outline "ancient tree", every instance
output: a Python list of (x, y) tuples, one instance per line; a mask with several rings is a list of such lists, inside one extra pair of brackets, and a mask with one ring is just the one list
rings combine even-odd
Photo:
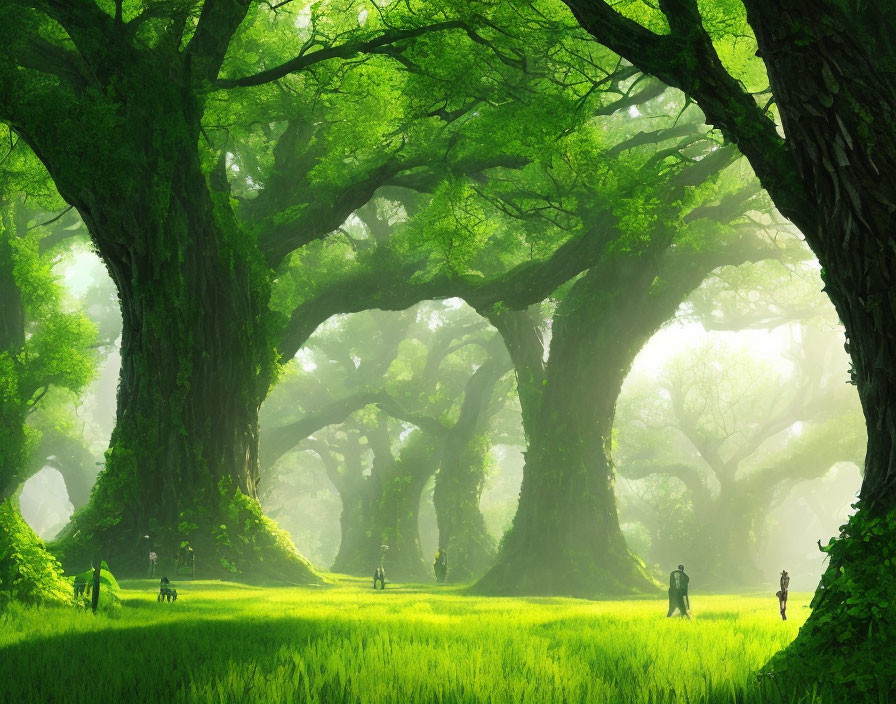
[[(896, 631), (887, 607), (896, 587), (892, 572), (882, 568), (896, 541), (896, 477), (893, 368), (896, 308), (890, 296), (896, 261), (890, 242), (896, 189), (891, 163), (896, 159), (896, 141), (890, 119), (896, 106), (892, 73), (896, 58), (894, 17), (887, 2), (876, 1), (854, 5), (832, 1), (787, 0), (780, 2), (709, 3), (700, 9), (694, 0), (662, 0), (657, 10), (638, 17), (626, 17), (602, 0), (565, 0), (579, 21), (596, 39), (648, 73), (683, 91), (703, 109), (706, 119), (741, 149), (781, 213), (799, 228), (823, 267), (825, 288), (845, 328), (854, 376), (867, 423), (868, 437), (864, 477), (858, 510), (841, 536), (825, 548), (831, 558), (809, 622), (793, 645), (770, 665), (773, 670), (844, 686), (873, 696), (893, 680), (894, 671), (881, 672), (876, 663), (896, 661)], [(751, 66), (749, 77), (729, 68), (738, 64)], [(745, 48), (762, 62), (739, 61)], [(729, 41), (735, 36), (755, 37), (755, 43)]]

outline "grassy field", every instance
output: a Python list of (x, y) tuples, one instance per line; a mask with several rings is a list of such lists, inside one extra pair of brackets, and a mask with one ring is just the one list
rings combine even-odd
[(612, 702), (787, 702), (765, 685), (761, 692), (751, 674), (794, 636), (807, 615), (808, 594), (791, 594), (788, 622), (781, 622), (774, 595), (691, 595), (695, 620), (666, 619), (664, 600), (590, 602), (570, 599), (499, 599), (470, 597), (450, 588), (391, 585), (385, 592), (373, 592), (366, 581), (344, 579), (334, 588), (261, 588), (218, 582), (177, 583), (181, 599), (173, 604), (156, 603), (157, 582), (125, 582), (120, 609), (96, 616), (72, 609), (16, 609), (0, 615), (0, 702), (33, 703), (66, 702), (240, 702), (405, 702)]

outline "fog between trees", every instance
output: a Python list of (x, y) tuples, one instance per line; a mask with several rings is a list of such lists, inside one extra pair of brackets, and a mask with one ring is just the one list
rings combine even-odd
[[(817, 270), (809, 265), (784, 266), (776, 263), (719, 269), (696, 290), (637, 357), (619, 399), (613, 448), (621, 525), (630, 548), (661, 576), (669, 564), (683, 560), (704, 589), (744, 589), (774, 584), (780, 566), (789, 570), (797, 584), (810, 590), (823, 565), (816, 544), (844, 523), (860, 482), (864, 435), (856, 395), (848, 380), (841, 328), (817, 288)], [(465, 387), (483, 361), (502, 352), (487, 344), (498, 332), (459, 299), (424, 303), (402, 312), (375, 311), (338, 316), (323, 324), (289, 364), (261, 413), (262, 505), (293, 537), (298, 548), (321, 568), (336, 567), (344, 532), (379, 531), (387, 519), (370, 515), (341, 496), (351, 482), (372, 481), (378, 444), (367, 434), (388, 436), (388, 454), (397, 455), (426, 422), (451, 425), (463, 405)], [(24, 516), (46, 540), (64, 527), (75, 504), (84, 505), (113, 422), (118, 332), (112, 285), (89, 250), (78, 247), (55, 267), (76, 306), (105, 330), (108, 347), (95, 380), (72, 405), (68, 434), (44, 433), (33, 463), (35, 472), (20, 496)], [(474, 446), (482, 468), (480, 511), (492, 552), (508, 527), (517, 506), (525, 439), (508, 359), (500, 388), (493, 391)], [(406, 505), (417, 514), (417, 527), (408, 525), (413, 554), (409, 578), (432, 580), (429, 564), (440, 539), (432, 492), (440, 462), (434, 461), (418, 493)], [(365, 576), (383, 541), (402, 548), (392, 535), (382, 534), (349, 570)], [(545, 343), (550, 341), (551, 304), (542, 309)], [(400, 557), (388, 556), (401, 578)]]

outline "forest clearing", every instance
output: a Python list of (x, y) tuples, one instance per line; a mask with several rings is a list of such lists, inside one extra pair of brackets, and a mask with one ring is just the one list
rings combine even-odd
[(0, 0), (0, 701), (201, 702), (807, 702), (881, 704), (896, 693), (896, 0)]
[(388, 585), (386, 591), (372, 591), (367, 580), (339, 577), (339, 585), (319, 588), (262, 588), (223, 582), (178, 582), (179, 600), (170, 604), (156, 603), (157, 583), (146, 579), (122, 583), (122, 607), (96, 617), (88, 612), (57, 609), (21, 609), (0, 616), (0, 662), (16, 678), (0, 680), (0, 700), (30, 703), (90, 701), (196, 703), (362, 702), (372, 704), (399, 702), (481, 702), (528, 704), (538, 702), (688, 702), (709, 704), (796, 701), (777, 697), (773, 686), (756, 683), (755, 671), (793, 639), (808, 614), (809, 593), (791, 594), (792, 618), (782, 623), (773, 595), (693, 595), (693, 621), (665, 617), (666, 600), (593, 601), (559, 598), (483, 598), (464, 595), (461, 588), (424, 585)]

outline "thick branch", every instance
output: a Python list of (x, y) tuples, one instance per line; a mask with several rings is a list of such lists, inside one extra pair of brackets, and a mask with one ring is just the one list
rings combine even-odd
[(374, 403), (379, 399), (378, 394), (371, 392), (362, 392), (329, 404), (294, 422), (264, 432), (261, 439), (259, 464), (263, 467), (271, 467), (281, 457), (302, 441), (326, 426), (341, 423), (347, 416), (369, 404)]
[(437, 419), (433, 417), (409, 411), (402, 406), (398, 401), (388, 394), (383, 393), (378, 396), (377, 404), (380, 409), (390, 417), (415, 425), (421, 430), (438, 438), (444, 437), (450, 429), (445, 426)]
[(251, 4), (251, 0), (205, 0), (195, 31), (186, 49), (193, 76), (200, 80), (215, 81), (232, 38), (244, 19)]
[(448, 21), (410, 29), (388, 30), (377, 36), (364, 41), (353, 41), (300, 55), (293, 59), (278, 66), (250, 76), (216, 80), (216, 86), (224, 89), (262, 85), (278, 80), (292, 73), (303, 70), (317, 63), (335, 58), (351, 58), (359, 54), (383, 53), (386, 47), (401, 41), (418, 37), (428, 33), (456, 29), (463, 29), (467, 26), (461, 21)]
[(523, 309), (543, 300), (561, 285), (597, 262), (606, 242), (606, 233), (598, 227), (590, 232), (568, 241), (546, 260), (527, 262), (494, 279), (484, 280), (478, 277), (453, 277), (441, 274), (424, 281), (415, 281), (413, 277), (419, 273), (419, 265), (406, 265), (402, 270), (366, 268), (349, 279), (336, 282), (325, 291), (302, 304), (295, 310), (283, 332), (279, 348), (282, 363), (292, 358), (318, 326), (335, 314), (357, 312), (371, 309), (402, 310), (422, 300), (461, 297), (479, 311), (501, 301), (512, 309)]
[(635, 464), (635, 465), (620, 467), (620, 474), (629, 479), (640, 480), (652, 475), (663, 475), (677, 478), (684, 484), (689, 493), (694, 504), (707, 505), (711, 500), (711, 493), (707, 487), (700, 472), (690, 465), (680, 464), (657, 465), (645, 464)]

